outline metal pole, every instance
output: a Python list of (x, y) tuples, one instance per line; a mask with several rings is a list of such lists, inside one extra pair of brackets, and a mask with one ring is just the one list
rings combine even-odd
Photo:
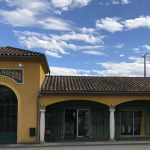
[(144, 77), (146, 77), (146, 57), (144, 57)]
[(141, 56), (144, 57), (144, 77), (146, 77), (146, 59), (147, 53)]
[(41, 94), (41, 92), (37, 98), (37, 131), (36, 138), (36, 142), (38, 145), (39, 132), (39, 125), (38, 127), (39, 121), (39, 99), (42, 95)]

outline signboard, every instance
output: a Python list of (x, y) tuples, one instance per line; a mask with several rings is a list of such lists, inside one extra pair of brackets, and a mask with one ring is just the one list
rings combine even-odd
[(13, 80), (18, 84), (23, 84), (23, 69), (7, 69), (3, 68), (3, 70), (1, 67), (0, 72), (0, 76), (4, 76), (9, 78)]

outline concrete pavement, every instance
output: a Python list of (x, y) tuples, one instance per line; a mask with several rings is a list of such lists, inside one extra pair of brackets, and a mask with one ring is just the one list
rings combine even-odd
[[(122, 149), (119, 149), (123, 147), (128, 149), (128, 147), (131, 148), (136, 147), (136, 150), (138, 150), (139, 147), (146, 147), (143, 149), (146, 150), (145, 148), (148, 148), (150, 150), (150, 141), (117, 141), (115, 142), (54, 142), (42, 144), (0, 144), (0, 149), (32, 149), (32, 150), (37, 149), (42, 149), (44, 150), (49, 149), (53, 149), (60, 150), (58, 149), (65, 150), (70, 149), (72, 150), (77, 149), (81, 150), (80, 149), (88, 148), (86, 150), (90, 149), (94, 150), (95, 149), (101, 149), (101, 148), (105, 149), (110, 148), (116, 150), (116, 148), (120, 148), (118, 149), (120, 150)], [(124, 148), (123, 150), (125, 150)]]
[(140, 145), (141, 144), (135, 145), (116, 145), (112, 144), (114, 145), (103, 145), (87, 146), (89, 145), (85, 146), (63, 146), (47, 147), (43, 146), (35, 147), (34, 146), (30, 147), (26, 146), (27, 147), (22, 147), (14, 148), (16, 147), (12, 148), (9, 147), (5, 148), (7, 147), (0, 148), (0, 150), (15, 150), (13, 149), (22, 150), (150, 150), (150, 144)]

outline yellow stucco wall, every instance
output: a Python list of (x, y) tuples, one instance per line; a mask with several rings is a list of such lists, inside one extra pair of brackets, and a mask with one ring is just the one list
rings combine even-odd
[(43, 69), (41, 63), (40, 66), (40, 88), (43, 82), (45, 77), (45, 73)]
[[(17, 134), (17, 143), (32, 143), (36, 142), (36, 136), (34, 137), (30, 137), (29, 134), (29, 128), (34, 127), (36, 128), (37, 114), (37, 98), (39, 94), (39, 90), (42, 84), (45, 77), (45, 74), (42, 67), (40, 63), (38, 62), (8, 61), (0, 61), (0, 68), (9, 68), (20, 69), (17, 64), (21, 63), (25, 66), (23, 67), (24, 71), (24, 84), (18, 84), (9, 78), (1, 76), (0, 77), (0, 85), (4, 85), (7, 86), (12, 89), (15, 93), (17, 97), (18, 101), (18, 115)], [(43, 110), (46, 106), (59, 102), (71, 100), (88, 100), (97, 102), (108, 105), (111, 109), (111, 107), (112, 102), (115, 106), (124, 102), (136, 100), (150, 100), (150, 96), (140, 96), (124, 95), (116, 96), (118, 95), (113, 96), (113, 95), (109, 96), (105, 95), (75, 95), (62, 95), (56, 94), (58, 95), (43, 95), (40, 99), (40, 104), (44, 103), (44, 105), (43, 109), (39, 104), (39, 110)]]
[(150, 96), (142, 96), (124, 95), (116, 96), (118, 95), (112, 96), (114, 95), (109, 96), (105, 95), (106, 96), (98, 95), (71, 95), (67, 94), (69, 95), (43, 95), (41, 99), (40, 100), (40, 104), (42, 104), (43, 103), (45, 107), (41, 108), (43, 107), (40, 108), (41, 110), (46, 108), (46, 106), (59, 102), (70, 100), (86, 100), (98, 102), (109, 106), (111, 109), (111, 104), (114, 104), (114, 108), (119, 104), (123, 103), (124, 102), (132, 101), (137, 100), (150, 100)]
[(0, 68), (10, 68), (15, 69), (19, 68), (20, 69), (18, 66), (19, 63), (21, 63), (25, 66), (24, 67), (20, 67), (23, 68), (24, 70), (24, 84), (18, 84), (11, 79), (6, 77), (0, 76), (0, 84), (3, 85), (7, 86), (12, 89), (15, 93), (18, 99), (18, 115), (17, 134), (17, 143), (29, 143), (36, 142), (36, 136), (34, 137), (30, 137), (29, 134), (29, 128), (31, 127), (35, 127), (36, 129), (36, 121), (37, 115), (36, 117), (37, 111), (37, 97), (39, 94), (39, 88), (40, 88), (43, 77), (41, 78), (40, 79), (40, 74), (44, 74), (42, 73), (42, 69), (39, 62), (25, 62), (7, 61), (0, 61)]

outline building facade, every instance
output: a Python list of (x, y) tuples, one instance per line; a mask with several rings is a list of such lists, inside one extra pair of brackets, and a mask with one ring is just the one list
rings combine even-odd
[(81, 76), (54, 76), (50, 75), (50, 70), (45, 55), (41, 53), (10, 47), (0, 47), (0, 143), (44, 143), (45, 141), (49, 141), (49, 136), (44, 132), (51, 129), (53, 136), (53, 140), (76, 138), (82, 138), (97, 139), (101, 140), (106, 139), (113, 141), (117, 138), (131, 137), (150, 137), (150, 77), (113, 77)]

